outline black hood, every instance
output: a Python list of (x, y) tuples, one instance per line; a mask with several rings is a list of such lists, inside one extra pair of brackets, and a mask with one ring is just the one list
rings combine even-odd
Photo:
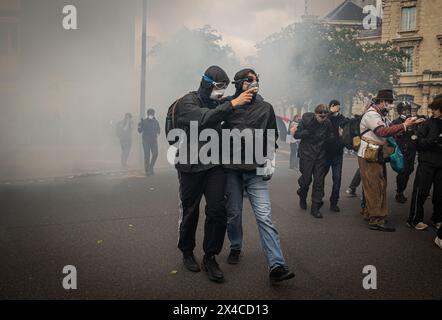
[[(211, 107), (215, 106), (219, 104), (218, 102), (210, 99), (211, 94), (213, 89), (213, 85), (206, 81), (202, 79), (198, 90), (198, 94), (201, 99), (205, 105)], [(227, 74), (223, 69), (218, 66), (211, 66), (205, 71), (204, 75), (210, 78), (216, 82), (221, 82), (229, 84), (230, 80)]]
[(234, 78), (236, 91), (234, 95), (235, 98), (239, 96), (243, 91), (242, 89), (244, 81), (242, 79), (248, 78), (247, 77), (250, 72), (257, 74), (256, 73), (253, 69), (247, 68), (239, 71), (235, 74)]

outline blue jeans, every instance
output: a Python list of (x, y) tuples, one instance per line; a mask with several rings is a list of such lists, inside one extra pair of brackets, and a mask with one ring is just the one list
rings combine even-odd
[(286, 264), (282, 252), (278, 232), (274, 226), (272, 221), (272, 217), (270, 195), (267, 181), (263, 181), (262, 176), (257, 176), (255, 172), (246, 173), (240, 172), (227, 172), (226, 177), (226, 193), (227, 201), (226, 205), (227, 215), (227, 232), (231, 245), (231, 250), (241, 250), (243, 238), (242, 220), (243, 200), (243, 191), (246, 191), (252, 207), (257, 223), (262, 245), (267, 261), (270, 270), (278, 266), (285, 266)]
[(333, 183), (332, 192), (330, 198), (330, 203), (333, 205), (337, 205), (338, 202), (340, 197), (340, 191), (342, 175), (343, 159), (343, 154), (339, 154), (341, 155), (336, 156), (329, 160), (329, 164), (331, 168), (332, 172), (332, 179)]

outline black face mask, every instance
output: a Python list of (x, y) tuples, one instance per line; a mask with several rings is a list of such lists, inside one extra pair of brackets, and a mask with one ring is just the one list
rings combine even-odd
[[(200, 88), (198, 90), (198, 94), (203, 102), (207, 107), (216, 107), (219, 103), (219, 101), (213, 100), (210, 97), (212, 93), (214, 86), (213, 84), (202, 79), (200, 84)], [(204, 75), (211, 79), (215, 82), (220, 83), (224, 83), (228, 84), (230, 81), (225, 71), (221, 68), (217, 66), (211, 66), (205, 71)]]

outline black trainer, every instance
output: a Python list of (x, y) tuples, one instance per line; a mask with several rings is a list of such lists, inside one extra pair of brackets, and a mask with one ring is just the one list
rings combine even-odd
[(241, 251), (239, 250), (232, 249), (228, 257), (227, 262), (230, 264), (235, 265), (239, 263), (239, 260)]
[(395, 198), (397, 202), (402, 204), (406, 203), (408, 199), (405, 197), (403, 193), (397, 193), (395, 197)]
[(340, 209), (338, 205), (334, 204), (333, 203), (330, 207), (330, 210), (334, 212), (340, 212)]
[(369, 229), (371, 230), (385, 232), (394, 232), (397, 230), (393, 227), (389, 227), (385, 225), (387, 224), (382, 224), (380, 225), (369, 225)]
[(297, 194), (299, 197), (299, 201), (300, 201), (299, 203), (300, 207), (302, 210), (306, 210), (307, 208), (307, 197), (303, 195), (301, 195), (300, 190), (300, 189), (297, 190)]
[(183, 256), (183, 261), (184, 265), (189, 271), (194, 272), (200, 272), (201, 270), (195, 258), (193, 253), (184, 253)]
[(295, 274), (289, 270), (290, 269), (286, 266), (278, 266), (271, 270), (269, 275), (270, 281), (275, 282), (280, 282), (282, 281), (291, 279), (295, 277)]
[(210, 280), (219, 283), (224, 281), (224, 275), (217, 262), (216, 261), (215, 256), (210, 256), (212, 257), (204, 257), (203, 259), (202, 268), (206, 273), (207, 271)]
[(320, 206), (319, 206), (315, 204), (313, 204), (311, 210), (311, 215), (316, 218), (318, 219), (322, 219), (323, 217), (321, 213), (320, 212)]

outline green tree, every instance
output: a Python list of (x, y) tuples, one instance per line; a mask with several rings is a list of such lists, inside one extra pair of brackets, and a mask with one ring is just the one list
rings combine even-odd
[(334, 98), (340, 99), (347, 106), (351, 106), (352, 98), (366, 96), (382, 88), (391, 88), (397, 81), (405, 54), (396, 48), (390, 43), (361, 43), (357, 38), (357, 31), (350, 29), (315, 23), (304, 23), (291, 25), (259, 43), (257, 56), (249, 61), (254, 62), (262, 73), (263, 87), (270, 85), (272, 98), (280, 98), (293, 102), (298, 106), (309, 105), (310, 110), (319, 103), (325, 103)]

